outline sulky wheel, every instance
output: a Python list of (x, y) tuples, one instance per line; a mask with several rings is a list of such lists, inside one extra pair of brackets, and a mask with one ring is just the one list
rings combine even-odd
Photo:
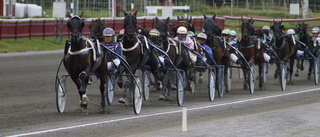
[(150, 84), (150, 77), (149, 79), (150, 75), (150, 72), (146, 70), (142, 71), (142, 81), (143, 89), (142, 87), (143, 92), (143, 96), (144, 100), (148, 100), (149, 96)]
[(209, 95), (209, 100), (212, 101), (214, 100), (215, 94), (215, 74), (213, 70), (212, 71), (208, 71), (208, 87), (209, 93), (208, 91)]
[(142, 104), (142, 100), (143, 96), (140, 77), (139, 77), (135, 78), (135, 80), (137, 82), (135, 82), (132, 94), (133, 104), (135, 114), (139, 114), (141, 110)]
[(63, 113), (65, 108), (66, 100), (66, 76), (63, 76), (59, 79), (57, 76), (56, 79), (55, 83), (56, 97), (56, 102), (57, 108), (59, 113)]
[(107, 75), (106, 82), (106, 84), (107, 88), (106, 86), (107, 93), (106, 97), (108, 102), (108, 105), (111, 105), (113, 103), (114, 95), (115, 79), (113, 75)]
[[(178, 106), (182, 106), (184, 97), (184, 90), (183, 81), (183, 77), (181, 73), (179, 72), (177, 72), (176, 79), (177, 95), (177, 100)], [(184, 73), (183, 70), (182, 73)]]
[(253, 66), (250, 67), (249, 76), (249, 86), (250, 94), (253, 94), (254, 92), (254, 87), (255, 75), (255, 71), (253, 67)]
[(280, 70), (281, 68), (280, 73), (280, 82), (282, 91), (284, 91), (286, 89), (287, 77), (287, 65), (285, 64), (281, 64), (281, 66)]

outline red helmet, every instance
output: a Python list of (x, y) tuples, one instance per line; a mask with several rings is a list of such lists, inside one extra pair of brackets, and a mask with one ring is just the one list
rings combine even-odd
[(121, 29), (119, 33), (119, 35), (124, 35), (125, 31), (125, 29)]

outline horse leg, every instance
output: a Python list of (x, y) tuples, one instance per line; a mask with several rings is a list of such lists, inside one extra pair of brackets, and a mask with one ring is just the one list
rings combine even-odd
[(247, 90), (248, 89), (248, 85), (247, 85), (249, 77), (248, 78), (249, 74), (248, 76), (248, 70), (246, 70), (243, 68), (244, 79), (243, 90)]
[(263, 76), (263, 68), (264, 70), (263, 66), (264, 62), (262, 59), (259, 64), (259, 87), (261, 91), (263, 87), (263, 79), (262, 74)]
[(302, 60), (298, 59), (297, 60), (296, 69), (297, 67), (295, 74), (296, 77), (300, 76), (299, 75), (299, 70), (301, 67), (301, 63), (300, 65), (301, 61)]
[(162, 92), (159, 97), (159, 100), (164, 100), (169, 94), (170, 87), (169, 80), (169, 73), (170, 72), (166, 71), (165, 75), (162, 80)]
[(274, 75), (274, 79), (277, 79), (279, 75), (280, 69), (280, 63), (276, 63), (276, 69)]
[(99, 88), (100, 88), (101, 97), (101, 101), (100, 102), (101, 108), (100, 112), (102, 113), (106, 113), (106, 109), (104, 108), (106, 108), (105, 93), (105, 87), (106, 79), (105, 74), (99, 74), (100, 84)]
[(310, 60), (310, 64), (309, 62), (310, 66), (309, 64), (308, 75), (308, 79), (312, 78), (311, 77), (312, 72), (313, 74), (313, 65), (314, 67), (313, 63), (314, 65), (314, 60)]
[(89, 99), (88, 98), (86, 94), (86, 90), (88, 81), (88, 74), (86, 72), (82, 71), (79, 75), (80, 84), (79, 91), (80, 96), (81, 100), (80, 106), (82, 109), (82, 114), (84, 115), (88, 115), (88, 112), (87, 107)]
[(126, 104), (126, 94), (128, 89), (130, 92), (131, 84), (131, 80), (127, 80), (126, 82), (125, 80), (124, 86), (124, 90), (122, 94), (122, 96), (123, 97), (119, 98), (118, 102), (124, 104)]
[(203, 73), (205, 71), (200, 71), (199, 73), (199, 77), (198, 82), (199, 84), (203, 83), (203, 77), (202, 79)]
[(288, 84), (293, 84), (292, 80), (293, 68), (295, 61), (294, 63), (295, 59), (295, 56), (291, 56), (293, 57), (290, 57), (290, 62), (289, 75), (289, 79)]

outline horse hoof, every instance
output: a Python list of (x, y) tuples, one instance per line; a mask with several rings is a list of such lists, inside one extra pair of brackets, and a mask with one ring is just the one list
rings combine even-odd
[(82, 112), (83, 117), (84, 116), (88, 116), (89, 112), (88, 109), (83, 109)]
[(303, 71), (304, 69), (303, 65), (302, 67), (301, 65), (300, 70)]
[(176, 85), (171, 85), (171, 90), (176, 90), (177, 89)]
[(278, 75), (276, 74), (274, 74), (274, 79), (277, 79), (278, 77)]
[(165, 97), (162, 95), (160, 95), (158, 99), (161, 100), (165, 100)]
[(203, 78), (201, 76), (198, 81), (199, 84), (203, 83)]
[(298, 77), (299, 75), (299, 73), (296, 73), (295, 76)]
[(312, 79), (311, 78), (311, 74), (309, 72), (308, 76), (308, 80)]
[(119, 103), (124, 104), (126, 103), (126, 100), (124, 98), (120, 98), (118, 101)]
[(117, 82), (118, 87), (122, 89), (123, 87), (123, 82)]

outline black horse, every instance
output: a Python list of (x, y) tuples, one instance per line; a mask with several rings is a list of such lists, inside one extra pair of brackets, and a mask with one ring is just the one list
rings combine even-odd
[[(280, 60), (286, 63), (289, 61), (290, 61), (289, 70), (289, 82), (293, 82), (290, 80), (292, 80), (293, 68), (296, 56), (297, 49), (297, 45), (292, 42), (291, 37), (290, 37), (283, 32), (285, 29), (285, 27), (283, 26), (281, 21), (274, 21), (273, 25), (271, 26), (271, 30), (272, 30), (274, 35), (272, 48), (276, 51), (276, 53)], [(275, 64), (277, 65), (277, 68), (275, 72), (274, 77), (275, 78), (277, 78), (280, 73), (280, 62), (279, 62)]]
[(82, 36), (82, 30), (84, 26), (84, 22), (81, 18), (83, 14), (79, 16), (72, 16), (68, 13), (69, 19), (67, 23), (67, 26), (71, 34), (71, 40), (66, 42), (67, 52), (64, 59), (64, 65), (71, 78), (76, 85), (80, 96), (80, 105), (83, 110), (83, 114), (86, 115), (88, 114), (87, 108), (88, 102), (88, 98), (86, 94), (87, 87), (90, 74), (93, 73), (100, 79), (100, 83), (101, 103), (102, 112), (105, 112), (105, 94), (104, 96), (105, 87), (104, 85), (106, 81), (105, 77), (106, 75), (106, 62), (105, 57), (103, 52), (98, 55), (94, 55), (96, 54), (95, 50), (96, 48), (91, 40)]
[[(319, 55), (319, 46), (314, 46), (314, 43), (312, 38), (313, 37), (308, 34), (307, 35), (307, 30), (308, 24), (307, 24), (303, 22), (298, 24), (297, 23), (298, 30), (297, 28), (297, 33), (299, 37), (299, 41), (305, 44), (305, 46), (301, 45), (299, 45), (300, 50), (304, 51), (304, 57), (308, 57), (312, 56), (309, 54), (313, 54), (316, 57), (320, 56)], [(302, 72), (304, 70), (304, 66), (303, 65), (304, 59), (301, 59), (301, 64), (299, 59), (298, 61), (297, 59), (297, 70), (295, 74), (295, 76), (299, 76), (299, 68)], [(309, 61), (310, 63), (308, 71), (308, 78), (309, 80), (313, 71), (313, 67), (315, 62), (314, 62), (315, 60), (314, 59), (310, 59)]]

